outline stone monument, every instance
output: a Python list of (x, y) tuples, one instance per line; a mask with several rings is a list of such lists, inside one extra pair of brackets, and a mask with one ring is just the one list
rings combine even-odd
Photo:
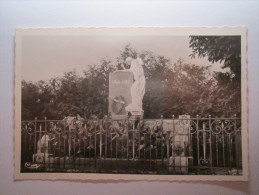
[(49, 147), (49, 143), (50, 139), (49, 135), (43, 135), (39, 141), (38, 139), (37, 146), (37, 153), (35, 154), (33, 154), (33, 163), (43, 163), (47, 161), (48, 161), (49, 157), (49, 153), (48, 151)]
[(131, 103), (131, 97), (130, 90), (133, 83), (133, 74), (130, 72), (116, 71), (109, 74), (109, 112), (111, 113), (112, 119), (118, 120), (121, 119), (125, 119), (127, 115), (125, 108), (127, 106)]
[(116, 71), (110, 74), (109, 81), (109, 111), (111, 114), (113, 119), (119, 119), (124, 118), (128, 115), (132, 116), (133, 119), (139, 118), (142, 119), (144, 112), (142, 108), (142, 103), (145, 92), (145, 86), (146, 82), (143, 67), (143, 63), (140, 58), (134, 59), (130, 57), (126, 58), (126, 63), (130, 64), (130, 69), (127, 69)]
[(143, 67), (143, 63), (141, 59), (140, 58), (134, 59), (130, 57), (128, 57), (125, 62), (130, 64), (130, 69), (124, 71), (129, 71), (133, 73), (134, 77), (134, 82), (132, 86), (131, 87), (131, 97), (132, 101), (131, 102), (125, 109), (126, 111), (132, 115), (133, 119), (136, 118), (143, 118), (143, 114), (142, 103), (145, 92), (145, 86), (146, 82)]

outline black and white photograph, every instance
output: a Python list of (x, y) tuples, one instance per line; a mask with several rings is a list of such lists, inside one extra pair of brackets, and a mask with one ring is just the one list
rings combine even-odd
[(73, 179), (110, 178), (129, 179), (208, 180), (247, 180), (248, 175), (247, 136), (247, 128), (246, 27), (205, 28), (178, 27), (156, 28), (144, 28), (124, 28), (16, 29), (15, 47), (15, 177), (26, 179)]

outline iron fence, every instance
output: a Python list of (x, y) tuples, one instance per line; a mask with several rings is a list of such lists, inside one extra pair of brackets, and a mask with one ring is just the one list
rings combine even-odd
[(233, 174), (242, 175), (241, 134), (241, 122), (240, 118), (206, 118), (182, 116), (183, 117), (168, 119), (139, 119), (131, 120), (130, 118), (123, 120), (99, 119), (95, 118), (87, 120), (82, 119), (78, 120), (73, 117), (68, 117), (62, 120), (38, 120), (22, 121), (21, 134), (21, 172), (31, 171), (56, 172), (62, 171), (71, 172), (125, 173), (166, 174)]

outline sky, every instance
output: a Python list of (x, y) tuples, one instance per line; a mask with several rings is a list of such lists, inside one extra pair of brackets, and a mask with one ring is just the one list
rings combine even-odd
[[(102, 58), (110, 59), (114, 64), (116, 59), (120, 54), (124, 47), (128, 44), (133, 48), (140, 52), (146, 50), (153, 52), (156, 55), (162, 55), (171, 60), (172, 64), (180, 58), (184, 60), (184, 62), (205, 66), (213, 64), (205, 58), (199, 58), (191, 59), (189, 55), (193, 52), (189, 46), (189, 36), (157, 36), (159, 35), (151, 36), (134, 36), (126, 35), (128, 36), (94, 35), (81, 35), (75, 36), (63, 35), (59, 36), (55, 35), (28, 35), (23, 37), (22, 48), (22, 80), (35, 82), (41, 80), (48, 80), (54, 77), (60, 77), (66, 72), (74, 70), (80, 75), (83, 75), (83, 70), (87, 70), (88, 65), (99, 65)], [(226, 70), (221, 70), (221, 64), (217, 63), (214, 63), (210, 71), (220, 71), (225, 72)]]

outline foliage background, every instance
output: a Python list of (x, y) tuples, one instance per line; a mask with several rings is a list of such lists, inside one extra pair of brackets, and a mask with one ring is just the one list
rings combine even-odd
[[(162, 115), (166, 118), (183, 114), (188, 114), (194, 117), (197, 115), (204, 117), (211, 115), (214, 117), (230, 117), (234, 115), (240, 116), (241, 110), (241, 89), (240, 85), (241, 65), (240, 37), (236, 36), (190, 36), (190, 46), (193, 50), (192, 57), (207, 57), (212, 64), (207, 66), (199, 66), (199, 64), (186, 64), (182, 58), (174, 62), (163, 56), (156, 55), (149, 51), (142, 51), (140, 52), (128, 45), (123, 48), (117, 58), (116, 64), (106, 59), (101, 59), (99, 64), (90, 66), (83, 76), (80, 76), (74, 71), (64, 73), (63, 77), (57, 77), (46, 81), (30, 82), (22, 81), (22, 120), (30, 120), (36, 118), (61, 119), (67, 116), (75, 116), (78, 114), (85, 118), (95, 115), (101, 118), (108, 114), (109, 73), (117, 69), (122, 69), (123, 66), (128, 66), (124, 63), (126, 58), (130, 56), (134, 58), (138, 56), (143, 60), (146, 79), (146, 91), (143, 102), (144, 118), (158, 118)], [(217, 61), (223, 62), (223, 68), (230, 68), (230, 71), (225, 73), (219, 72), (212, 72), (210, 68)]]

